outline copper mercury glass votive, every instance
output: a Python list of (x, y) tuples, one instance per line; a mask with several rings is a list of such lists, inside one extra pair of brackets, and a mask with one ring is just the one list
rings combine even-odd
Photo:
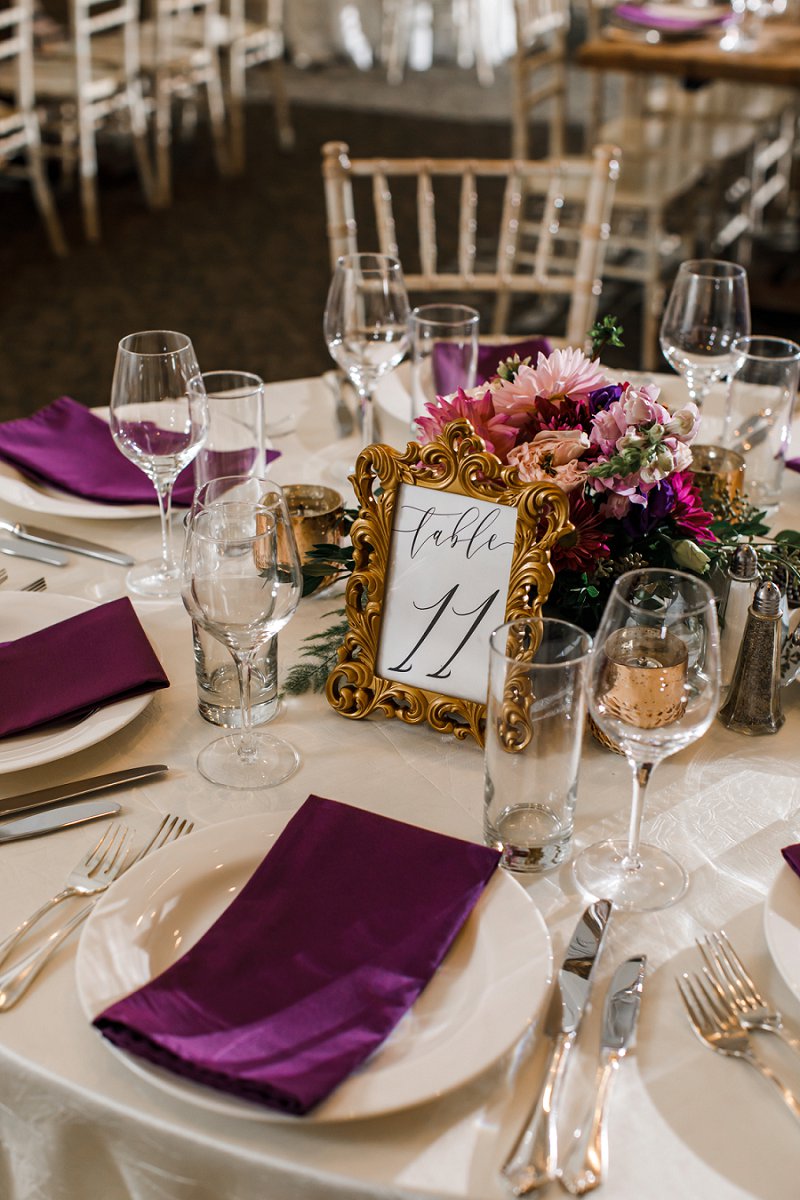
[(605, 641), (604, 652), (607, 660), (604, 697), (605, 707), (611, 715), (636, 728), (649, 729), (662, 727), (680, 718), (686, 706), (685, 682), (687, 675), (688, 651), (683, 641), (669, 632), (653, 628), (631, 627), (617, 630)]

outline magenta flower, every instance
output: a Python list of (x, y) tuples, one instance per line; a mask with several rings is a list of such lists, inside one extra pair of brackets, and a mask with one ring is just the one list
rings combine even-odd
[(416, 419), (416, 425), (421, 432), (420, 443), (426, 444), (439, 436), (446, 425), (454, 420), (466, 418), (485, 443), (487, 451), (496, 455), (502, 462), (506, 462), (508, 453), (514, 446), (517, 431), (506, 423), (506, 415), (496, 413), (492, 401), (492, 394), (488, 388), (480, 388), (465, 392), (462, 388), (449, 397), (438, 397), (436, 402), (425, 405), (426, 414)]

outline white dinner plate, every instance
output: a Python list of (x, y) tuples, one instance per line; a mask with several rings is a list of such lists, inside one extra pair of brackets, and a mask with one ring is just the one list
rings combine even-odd
[(764, 912), (764, 926), (767, 945), (777, 969), (794, 996), (800, 1001), (800, 877), (783, 861), (765, 901)]
[[(153, 692), (104, 705), (83, 719), (69, 720), (37, 730), (0, 738), (0, 775), (47, 763), (88, 748), (120, 730), (143, 711), (153, 698)], [(13, 641), (95, 607), (95, 603), (82, 598), (46, 593), (27, 593), (4, 591), (0, 593), (0, 641)]]
[[(108, 1049), (150, 1085), (211, 1112), (265, 1121), (327, 1122), (377, 1116), (433, 1099), (475, 1077), (512, 1047), (533, 1021), (552, 976), (552, 953), (546, 925), (526, 890), (504, 872), (498, 869), (428, 987), (379, 1050), (312, 1113), (302, 1118), (292, 1117), (188, 1081), (122, 1051), (103, 1039)], [(133, 867), (103, 895), (83, 929), (76, 961), (77, 988), (83, 1009), (89, 1019), (165, 970), (199, 939), (247, 882), (290, 816), (278, 813), (232, 820), (176, 841)]]

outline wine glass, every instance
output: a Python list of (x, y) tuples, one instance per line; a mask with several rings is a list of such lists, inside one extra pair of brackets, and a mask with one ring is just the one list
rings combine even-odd
[(732, 376), (739, 362), (732, 345), (735, 339), (749, 334), (751, 326), (747, 275), (744, 266), (721, 260), (699, 259), (681, 263), (666, 306), (660, 329), (660, 343), (663, 354), (673, 368), (684, 375), (690, 397), (700, 409), (715, 380)]
[(405, 355), (408, 345), (409, 303), (401, 265), (397, 259), (383, 254), (353, 253), (339, 257), (330, 286), (324, 317), (324, 333), (329, 352), (338, 365), (346, 372), (358, 393), (362, 417), (362, 435), (364, 447), (374, 441), (373, 392), (378, 379), (398, 365)]
[(622, 910), (647, 911), (664, 908), (678, 900), (689, 883), (684, 869), (667, 851), (640, 843), (640, 831), (648, 781), (657, 763), (701, 737), (713, 720), (718, 706), (720, 685), (718, 630), (714, 596), (709, 586), (699, 578), (673, 570), (647, 568), (626, 573), (616, 581), (599, 626), (590, 659), (588, 691), (590, 714), (601, 731), (624, 752), (633, 773), (633, 798), (627, 842), (609, 840), (592, 845), (579, 854), (572, 865), (576, 881), (587, 894), (609, 899)]
[(193, 621), (228, 648), (236, 665), (240, 694), (241, 728), (208, 744), (197, 758), (199, 773), (212, 782), (235, 788), (273, 787), (291, 776), (299, 766), (299, 755), (292, 745), (252, 725), (251, 675), (258, 656), (295, 612), (302, 590), (302, 572), (287, 507), (280, 487), (262, 478), (217, 478), (198, 490), (189, 519), (184, 551), (182, 600)]
[(206, 437), (208, 421), (207, 399), (192, 343), (185, 334), (169, 331), (146, 331), (129, 335), (122, 339), (118, 347), (111, 392), (110, 427), (116, 446), (147, 475), (156, 489), (161, 520), (161, 559), (132, 567), (127, 576), (127, 586), (136, 593), (155, 598), (178, 596), (181, 588), (180, 566), (174, 557), (171, 539), (171, 505), (172, 491), (178, 475), (197, 455)]

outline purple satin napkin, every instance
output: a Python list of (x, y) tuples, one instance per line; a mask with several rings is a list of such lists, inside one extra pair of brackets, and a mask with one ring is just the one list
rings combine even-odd
[[(69, 397), (63, 396), (33, 415), (0, 424), (0, 457), (34, 479), (80, 497), (110, 504), (157, 504), (154, 486), (144, 473), (117, 448), (106, 422)], [(241, 451), (209, 451), (206, 477), (240, 473), (242, 469)], [(173, 492), (173, 502), (179, 505), (190, 505), (195, 487), (194, 464), (190, 464), (178, 477)], [(268, 451), (267, 463), (278, 457), (279, 452)]]
[(793, 844), (782, 848), (781, 853), (786, 862), (796, 874), (800, 876), (800, 844)]
[(791, 459), (786, 459), (784, 465), (788, 468), (800, 472), (800, 457), (796, 457)]
[[(530, 356), (534, 366), (539, 352), (549, 356), (552, 348), (547, 338), (535, 337), (512, 343), (493, 345), (480, 344), (478, 349), (476, 379), (476, 387), (496, 376), (498, 364), (517, 353), (522, 360)], [(445, 396), (455, 392), (463, 383), (463, 357), (459, 347), (446, 342), (441, 342), (434, 345), (432, 353), (432, 371), (437, 395)]]
[(703, 15), (702, 10), (698, 10), (697, 16), (672, 17), (659, 13), (653, 13), (647, 6), (620, 4), (614, 8), (615, 15), (628, 22), (652, 29), (677, 32), (692, 31), (706, 27), (724, 23), (732, 17), (732, 13), (726, 14)]
[(320, 1102), (384, 1041), (433, 975), (498, 864), (497, 851), (312, 795), (294, 816), (242, 891), (196, 945), (160, 976), (100, 1014), (93, 1023), (114, 1045), (192, 1080), (270, 1107), (301, 1115)]
[(0, 643), (0, 738), (22, 732), (59, 720), (77, 716), (97, 706), (169, 686), (169, 682), (129, 600), (124, 598), (91, 609), (15, 641)]

